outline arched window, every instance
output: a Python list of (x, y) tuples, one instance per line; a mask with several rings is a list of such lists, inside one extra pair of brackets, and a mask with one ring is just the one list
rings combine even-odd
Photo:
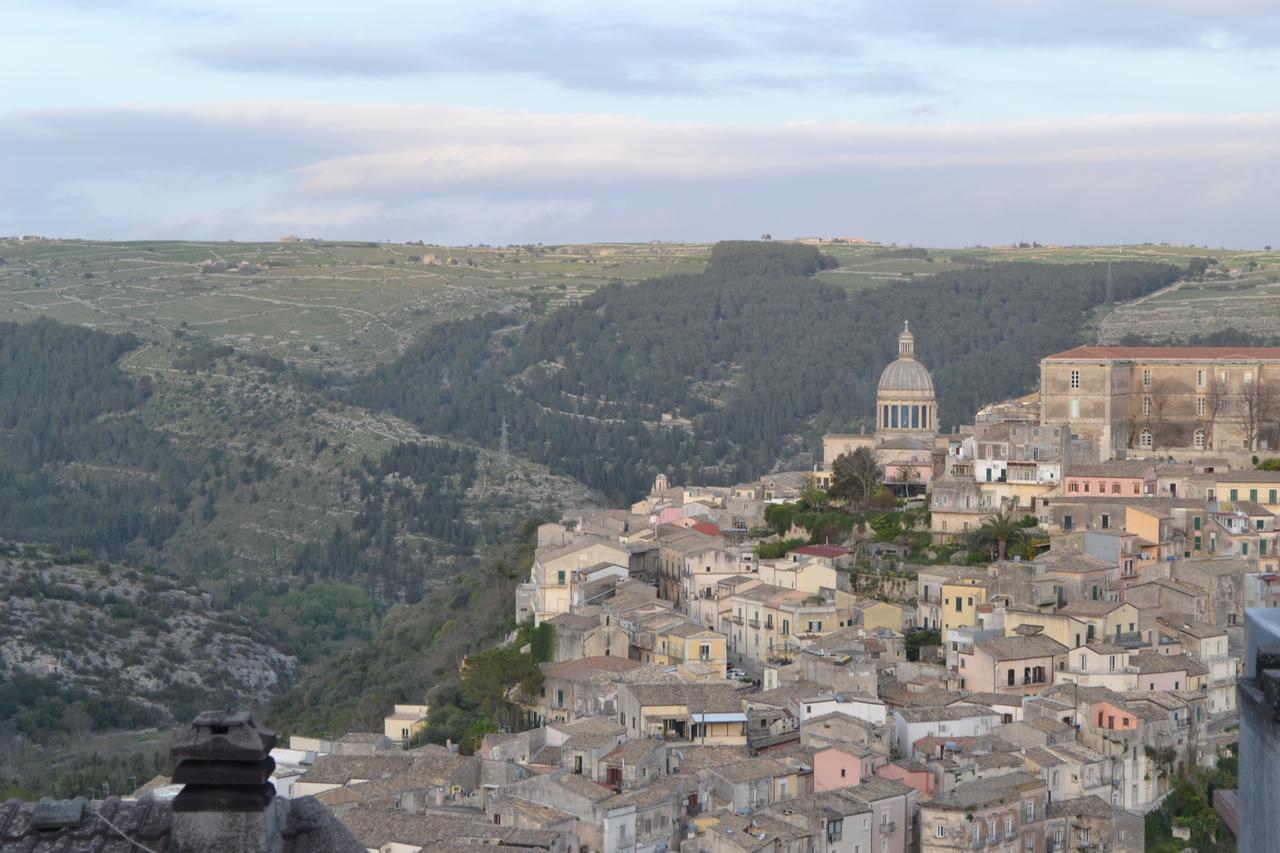
[(1145, 428), (1141, 430), (1139, 437), (1139, 447), (1149, 449), (1153, 447), (1153, 431)]
[(1206, 443), (1206, 432), (1202, 429), (1198, 429), (1194, 432), (1193, 441), (1193, 447), (1198, 450), (1204, 450)]

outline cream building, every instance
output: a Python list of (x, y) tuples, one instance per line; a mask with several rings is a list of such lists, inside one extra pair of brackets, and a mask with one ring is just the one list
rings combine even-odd
[(1232, 347), (1139, 347), (1081, 346), (1041, 360), (1040, 417), (1042, 425), (1068, 425), (1073, 433), (1093, 437), (1103, 460), (1125, 454), (1149, 455), (1160, 450), (1220, 450), (1250, 451), (1277, 447), (1280, 396), (1271, 401), (1271, 394), (1280, 395), (1280, 348)]

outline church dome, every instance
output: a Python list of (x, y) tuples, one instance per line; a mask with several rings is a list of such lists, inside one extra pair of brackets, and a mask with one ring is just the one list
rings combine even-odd
[(929, 371), (918, 361), (909, 356), (901, 356), (886, 367), (882, 373), (877, 388), (879, 394), (898, 392), (902, 391), (933, 394), (934, 388)]
[(878, 385), (878, 395), (889, 394), (896, 392), (924, 392), (933, 396), (934, 389), (931, 377), (927, 369), (914, 357), (914, 335), (910, 332), (908, 323), (904, 322), (904, 328), (898, 339), (898, 358), (887, 366), (882, 373)]

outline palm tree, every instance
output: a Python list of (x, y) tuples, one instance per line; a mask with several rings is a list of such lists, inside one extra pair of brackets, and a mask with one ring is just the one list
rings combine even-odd
[(1007, 546), (1010, 542), (1021, 543), (1025, 538), (1025, 529), (1019, 521), (1002, 510), (989, 518), (979, 529), (979, 535), (982, 540), (996, 542), (998, 549), (998, 560), (1006, 559)]

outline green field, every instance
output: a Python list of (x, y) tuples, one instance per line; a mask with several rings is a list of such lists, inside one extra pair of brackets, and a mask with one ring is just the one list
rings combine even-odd
[(707, 246), (600, 246), (457, 248), (386, 244), (286, 242), (253, 244), (221, 243), (45, 241), (0, 241), (0, 320), (25, 320), (41, 316), (112, 331), (130, 331), (154, 343), (171, 337), (176, 330), (191, 330), (241, 349), (265, 352), (310, 367), (345, 370), (362, 369), (394, 357), (412, 339), (435, 324), (492, 310), (508, 310), (517, 315), (579, 298), (614, 280), (633, 281), (671, 273), (700, 271), (710, 250)]

